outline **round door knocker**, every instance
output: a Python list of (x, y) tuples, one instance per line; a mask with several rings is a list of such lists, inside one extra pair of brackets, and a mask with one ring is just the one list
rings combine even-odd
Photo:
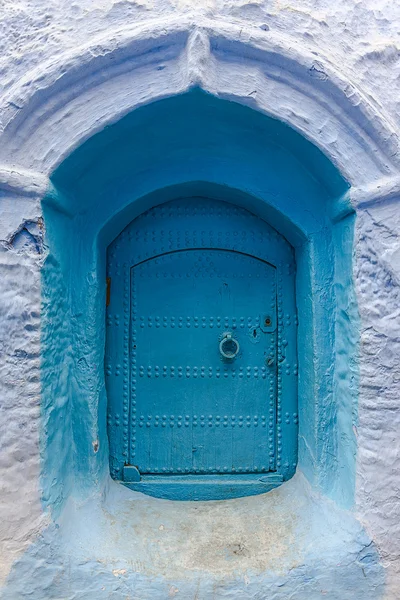
[(222, 336), (219, 346), (220, 353), (223, 358), (228, 360), (232, 360), (236, 357), (239, 352), (240, 348), (239, 342), (234, 338), (232, 332), (225, 332)]

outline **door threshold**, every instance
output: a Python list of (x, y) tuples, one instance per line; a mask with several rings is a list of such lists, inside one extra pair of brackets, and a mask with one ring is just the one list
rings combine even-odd
[(158, 498), (173, 500), (199, 501), (218, 500), (237, 498), (265, 493), (277, 487), (283, 483), (282, 475), (275, 473), (264, 474), (254, 473), (247, 474), (232, 474), (210, 475), (191, 474), (187, 475), (141, 475), (140, 481), (121, 481), (124, 485), (133, 490)]

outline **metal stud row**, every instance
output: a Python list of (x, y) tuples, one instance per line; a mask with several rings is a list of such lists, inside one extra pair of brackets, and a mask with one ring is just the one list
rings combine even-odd
[(160, 377), (197, 378), (209, 378), (213, 377), (220, 378), (220, 377), (227, 378), (231, 377), (248, 378), (260, 378), (265, 379), (267, 376), (267, 369), (265, 366), (259, 367), (250, 367), (235, 369), (224, 369), (201, 366), (202, 367), (180, 366), (176, 367), (172, 366), (169, 367), (165, 366), (161, 367), (157, 366), (146, 366), (141, 365), (138, 369), (140, 377), (156, 378)]
[(173, 427), (188, 427), (191, 425), (194, 427), (198, 426), (203, 427), (217, 427), (221, 426), (226, 427), (258, 427), (256, 426), (266, 427), (267, 423), (267, 417), (263, 415), (259, 417), (258, 415), (252, 416), (225, 416), (215, 416), (211, 415), (207, 416), (202, 415), (198, 417), (197, 415), (192, 416), (186, 415), (185, 416), (165, 415), (160, 416), (158, 415), (140, 415), (140, 418), (133, 417), (132, 421), (140, 427), (156, 427), (160, 426), (164, 427), (168, 426)]
[(260, 317), (222, 317), (218, 316), (202, 317), (193, 316), (179, 317), (172, 316), (168, 317), (152, 316), (141, 316), (137, 319), (135, 310), (134, 319), (138, 321), (141, 328), (148, 327), (180, 328), (184, 327), (205, 328), (218, 328), (222, 327), (229, 328), (256, 328), (260, 326)]
[[(192, 473), (199, 474), (236, 473), (242, 473), (265, 472), (269, 471), (269, 467), (265, 466), (258, 467), (260, 466), (232, 467), (222, 466), (212, 467), (201, 467), (197, 468), (191, 467), (180, 467), (176, 468), (170, 467), (156, 467), (151, 469), (150, 473), (170, 473), (185, 474)], [(141, 469), (142, 474), (146, 474), (146, 469)]]

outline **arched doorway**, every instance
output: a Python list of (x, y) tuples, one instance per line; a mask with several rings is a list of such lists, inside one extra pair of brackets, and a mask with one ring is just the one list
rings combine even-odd
[[(353, 308), (350, 272), (353, 223), (352, 211), (346, 211), (345, 185), (324, 157), (288, 127), (247, 108), (196, 91), (144, 106), (84, 144), (53, 175), (54, 184), (61, 190), (70, 186), (69, 209), (76, 216), (71, 220), (50, 198), (46, 206), (47, 232), (52, 238), (52, 250), (58, 261), (48, 261), (43, 289), (58, 298), (50, 306), (67, 303), (68, 295), (56, 292), (54, 271), (63, 271), (62, 284), (73, 280), (70, 303), (65, 307), (75, 316), (62, 318), (62, 311), (57, 308), (57, 316), (67, 328), (78, 367), (70, 367), (75, 377), (64, 379), (76, 387), (77, 393), (71, 396), (73, 402), (91, 402), (98, 419), (95, 430), (91, 421), (79, 418), (73, 421), (77, 449), (87, 445), (99, 450), (93, 456), (93, 478), (99, 463), (107, 476), (110, 471), (107, 378), (103, 377), (105, 326), (105, 284), (107, 276), (107, 248), (130, 223), (148, 211), (177, 199), (210, 198), (246, 210), (286, 239), (293, 249), (296, 261), (296, 304), (299, 317), (298, 330), (298, 413), (292, 408), (282, 413), (282, 425), (286, 427), (286, 419), (298, 414), (298, 466), (314, 484), (351, 494), (350, 479), (338, 465), (352, 460), (350, 444), (354, 437), (351, 428), (352, 387), (350, 370), (336, 385), (335, 363), (338, 357), (353, 356), (352, 328), (356, 326), (356, 315), (349, 320), (344, 315)], [(129, 412), (122, 406), (114, 422), (121, 444), (129, 443)], [(283, 461), (279, 466), (276, 453), (276, 472), (281, 468), (281, 479), (271, 482), (272, 473), (267, 470), (263, 491), (278, 484), (293, 471), (296, 460)], [(118, 380), (129, 394), (130, 379), (122, 371), (126, 356), (118, 363)], [(340, 214), (333, 213), (332, 189), (343, 201)], [(84, 454), (79, 451), (84, 481), (88, 484), (92, 466), (84, 468)], [(121, 305), (121, 311), (112, 311), (113, 319), (118, 314), (121, 332), (125, 306)], [(119, 261), (122, 270), (131, 257), (124, 253)], [(337, 384), (341, 389), (341, 403), (337, 404)], [(78, 415), (83, 408), (80, 404), (71, 414)], [(120, 288), (128, 296), (128, 316), (130, 289)], [(337, 411), (343, 408), (345, 414), (337, 419)], [(289, 362), (294, 374), (296, 360)], [(121, 469), (114, 477), (123, 480)], [(339, 432), (342, 427), (346, 430), (346, 438)], [(60, 195), (59, 205), (67, 196)], [(48, 453), (51, 461), (56, 453)]]
[[(324, 79), (313, 78), (308, 48), (267, 39), (263, 30), (254, 30), (251, 36), (242, 36), (242, 25), (212, 20), (195, 22), (179, 19), (109, 34), (90, 47), (76, 48), (67, 63), (63, 56), (29, 76), (29, 91), (23, 78), (10, 92), (4, 108), (1, 153), (6, 191), (19, 194), (23, 217), (27, 195), (42, 200), (49, 257), (43, 275), (43, 389), (46, 423), (43, 445), (45, 458), (43, 482), (45, 503), (60, 506), (73, 490), (97, 486), (109, 469), (103, 370), (97, 370), (104, 357), (104, 250), (129, 221), (148, 208), (147, 197), (162, 190), (207, 182), (236, 191), (248, 207), (280, 231), (296, 249), (298, 306), (307, 318), (299, 327), (299, 381), (300, 413), (299, 465), (312, 484), (346, 507), (354, 503), (356, 442), (354, 433), (358, 388), (358, 318), (352, 286), (353, 209), (363, 201), (391, 197), (397, 187), (398, 157), (395, 132), (367, 97), (334, 67), (324, 63)], [(58, 390), (61, 422), (53, 406), (54, 389)], [(66, 445), (63, 436), (53, 434), (65, 429), (74, 442)], [(54, 366), (53, 355), (66, 357), (59, 369)], [(192, 102), (198, 90), (206, 92), (200, 103)], [(58, 327), (62, 332), (59, 336), (50, 335)]]
[(128, 486), (154, 495), (184, 499), (224, 498), (266, 492), (294, 474), (297, 456), (297, 397), (296, 316), (294, 285), (294, 253), (288, 242), (265, 222), (248, 211), (229, 203), (203, 198), (187, 198), (166, 203), (149, 210), (133, 221), (114, 241), (108, 252), (109, 305), (107, 311), (106, 377), (109, 403), (108, 418), (112, 477), (124, 481)]

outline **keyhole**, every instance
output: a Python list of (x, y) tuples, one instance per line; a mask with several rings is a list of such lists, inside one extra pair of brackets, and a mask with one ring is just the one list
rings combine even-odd
[(255, 328), (253, 331), (253, 337), (256, 338), (257, 336), (257, 332)]

